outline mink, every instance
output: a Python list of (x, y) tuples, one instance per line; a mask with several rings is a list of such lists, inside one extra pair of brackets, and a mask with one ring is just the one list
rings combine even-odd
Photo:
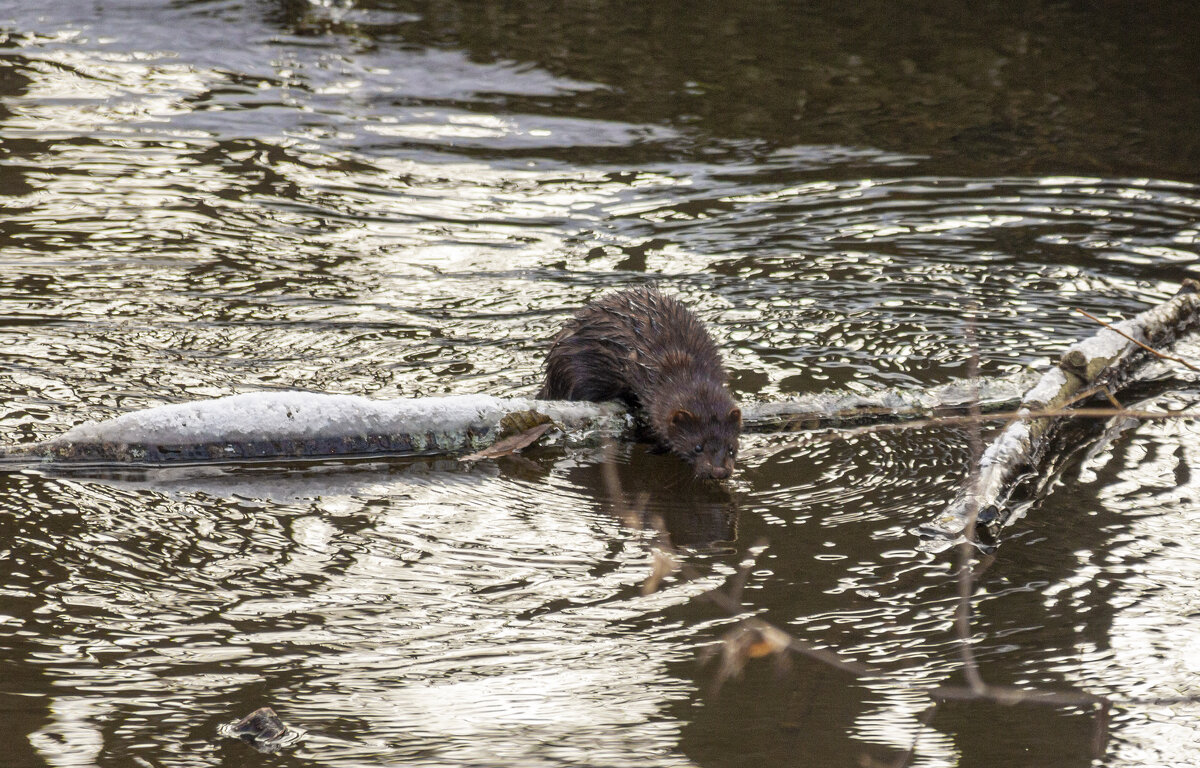
[(580, 310), (553, 340), (547, 360), (545, 381), (538, 398), (596, 402), (618, 399), (639, 413), (651, 440), (691, 463), (697, 476), (725, 479), (733, 472), (741, 428), (741, 412), (726, 387), (726, 375), (718, 348), (700, 319), (681, 302), (648, 286), (606, 295)]

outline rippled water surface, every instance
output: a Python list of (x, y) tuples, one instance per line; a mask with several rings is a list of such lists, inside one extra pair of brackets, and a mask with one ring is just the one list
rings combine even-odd
[[(294, 389), (394, 397), (453, 393), (532, 394), (549, 336), (577, 306), (609, 289), (653, 280), (693, 304), (723, 347), (739, 398), (768, 401), (816, 391), (938, 385), (968, 373), (968, 310), (983, 375), (1000, 378), (1038, 369), (1093, 326), (1071, 308), (1124, 317), (1170, 295), (1195, 268), (1200, 227), (1200, 18), (1192, 4), (923, 4), (918, 11), (889, 4), (477, 3), (388, 0), (140, 0), (0, 3), (0, 444), (25, 443), (135, 408), (248, 391)], [(616, 513), (600, 452), (543, 452), (473, 465), (431, 460), (141, 470), (86, 476), (7, 467), (0, 474), (0, 740), (6, 766), (464, 765), (717, 766), (889, 764), (911, 746), (919, 766), (1090, 765), (1095, 758), (1120, 766), (1192, 764), (1200, 740), (1199, 705), (1118, 704), (1105, 731), (1086, 708), (956, 702), (927, 713), (931, 688), (961, 682), (953, 553), (921, 552), (911, 531), (952, 499), (971, 459), (963, 430), (936, 427), (798, 445), (776, 436), (750, 436), (739, 475), (725, 488), (694, 483), (673, 458), (622, 445), (613, 457), (621, 489), (649, 519), (660, 516), (688, 571), (645, 595), (655, 536)], [(972, 640), (989, 682), (1132, 699), (1200, 694), (1200, 544), (1196, 532), (1200, 431), (1192, 420), (1115, 427), (1066, 463), (1056, 488), (1013, 527), (994, 558), (979, 563)], [(878, 671), (860, 678), (797, 655), (784, 670), (761, 658), (721, 686), (702, 653), (739, 621), (700, 596), (731, 581), (745, 558), (757, 557), (741, 597), (745, 611)], [(275, 757), (218, 734), (218, 726), (267, 704), (308, 736)], [(1196, 381), (1180, 373), (1146, 407), (1189, 407), (1200, 395)]]

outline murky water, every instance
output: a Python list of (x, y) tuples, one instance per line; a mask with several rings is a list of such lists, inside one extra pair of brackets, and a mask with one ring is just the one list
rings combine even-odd
[[(0, 437), (6, 445), (54, 435), (79, 422), (151, 405), (262, 389), (301, 389), (389, 397), (446, 393), (531, 394), (548, 338), (574, 308), (607, 289), (653, 279), (697, 307), (725, 349), (739, 397), (766, 400), (837, 388), (933, 385), (964, 375), (970, 354), (963, 319), (973, 305), (983, 374), (998, 377), (1039, 366), (1091, 327), (1073, 305), (1114, 318), (1168, 296), (1196, 264), (1200, 222), (1200, 20), (1191, 4), (1115, 9), (926, 3), (919, 13), (879, 2), (830, 7), (592, 3), (561, 8), (534, 3), (65, 0), (0, 4)], [(616, 455), (621, 487), (662, 519), (698, 577), (643, 596), (654, 538), (613, 514), (598, 453), (545, 453), (469, 467), (432, 461), (138, 471), (96, 478), (11, 470), (0, 477), (0, 762), (10, 766), (424, 765), (599, 766), (849, 765), (894, 759), (916, 739), (914, 765), (1089, 765), (1095, 718), (1082, 709), (944, 703), (919, 730), (931, 687), (960, 683), (952, 554), (918, 553), (911, 531), (953, 497), (970, 453), (961, 430), (929, 429), (793, 447), (767, 436), (749, 439), (743, 469), (727, 489), (694, 485), (671, 459), (631, 445)], [(993, 682), (1129, 698), (1197, 693), (1197, 426), (1190, 421), (1134, 425), (1067, 465), (1060, 485), (1017, 526), (978, 580), (974, 642), (984, 676)], [(749, 553), (759, 556), (742, 598), (747, 612), (881, 671), (860, 679), (799, 656), (784, 673), (762, 659), (719, 689), (698, 656), (737, 621), (697, 596), (726, 582)], [(1115, 710), (1104, 748), (1108, 765), (1189, 764), (1200, 740), (1196, 706), (1125, 706)], [(310, 734), (300, 746), (270, 759), (217, 734), (217, 726), (264, 704)], [(1190, 405), (1200, 389), (1183, 378), (1156, 405)]]

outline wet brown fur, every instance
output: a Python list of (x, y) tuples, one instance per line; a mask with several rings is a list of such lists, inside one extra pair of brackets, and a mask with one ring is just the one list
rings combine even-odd
[(741, 413), (726, 387), (726, 375), (717, 346), (700, 320), (680, 302), (651, 288), (634, 288), (605, 296), (581, 309), (553, 340), (546, 365), (546, 379), (538, 398), (593, 401), (620, 400), (641, 411), (653, 441), (690, 462), (698, 475), (725, 479), (733, 470), (741, 427)]

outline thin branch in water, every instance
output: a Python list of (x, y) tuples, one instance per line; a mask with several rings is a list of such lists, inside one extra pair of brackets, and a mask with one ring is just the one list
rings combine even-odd
[(1131, 341), (1160, 359), (1167, 360), (1179, 363), (1192, 371), (1200, 372), (1200, 368), (1179, 357), (1163, 353), (1137, 339), (1121, 330), (1080, 308), (1074, 308), (1075, 311), (1096, 322), (1117, 334)]
[(1008, 706), (1020, 704), (1030, 704), (1060, 707), (1095, 707), (1108, 700), (1104, 697), (1080, 691), (1049, 691), (988, 684), (982, 692), (970, 687), (944, 686), (933, 689), (930, 693), (931, 698), (941, 701), (950, 700), (964, 701), (985, 700)]
[(1093, 758), (1098, 761), (1103, 760), (1106, 753), (1109, 734), (1109, 727), (1112, 706), (1110, 700), (1104, 699), (1099, 703), (1094, 719), (1094, 726), (1092, 748)]
[(847, 439), (865, 435), (946, 426), (972, 425), (990, 422), (1008, 422), (1019, 419), (1031, 420), (1041, 418), (1092, 418), (1109, 419), (1118, 417), (1145, 420), (1159, 420), (1200, 418), (1200, 410), (1174, 411), (1150, 411), (1122, 408), (1064, 408), (1031, 411), (1027, 410), (946, 416), (910, 421), (881, 423), (846, 429), (832, 429), (821, 432), (813, 432), (776, 446), (776, 451), (794, 447), (802, 447), (813, 443)]
[[(958, 598), (955, 621), (965, 678), (972, 689), (980, 693), (987, 690), (970, 643), (971, 601), (975, 583), (970, 564), (974, 548), (972, 544), (979, 510), (976, 498), (972, 493), (969, 501), (967, 521), (964, 537), (958, 548)], [(983, 449), (982, 436), (978, 420), (981, 415), (977, 387), (979, 364), (978, 347), (975, 336), (974, 311), (968, 315), (964, 331), (971, 353), (968, 363), (967, 376), (975, 388), (967, 414), (976, 420), (974, 429), (968, 430), (968, 441), (970, 452), (970, 468), (966, 482), (970, 488), (976, 484)]]

